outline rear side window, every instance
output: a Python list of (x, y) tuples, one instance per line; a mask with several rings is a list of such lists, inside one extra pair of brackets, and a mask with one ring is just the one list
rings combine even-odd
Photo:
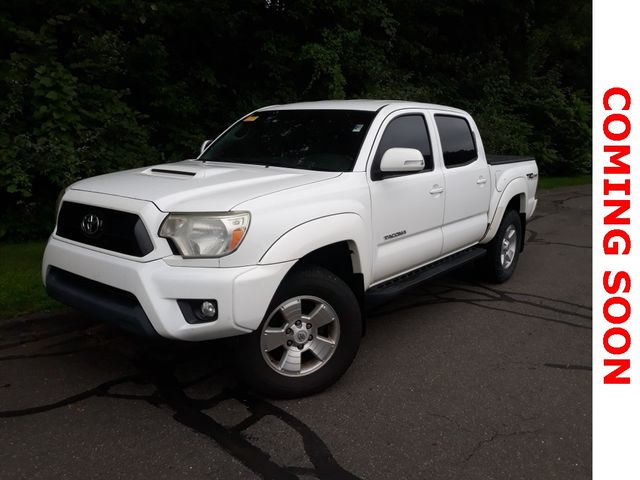
[(428, 132), (424, 117), (419, 114), (402, 115), (394, 119), (387, 125), (379, 144), (374, 162), (374, 172), (379, 173), (379, 167), (381, 159), (385, 152), (391, 148), (411, 148), (419, 150), (422, 154), (425, 162), (425, 166), (424, 170), (433, 170), (433, 160)]
[(445, 166), (449, 168), (468, 164), (476, 160), (478, 156), (474, 138), (469, 124), (465, 118), (446, 115), (435, 115), (435, 119), (442, 147)]

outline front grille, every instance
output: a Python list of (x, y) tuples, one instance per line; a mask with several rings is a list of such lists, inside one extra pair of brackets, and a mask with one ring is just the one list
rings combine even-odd
[(141, 219), (135, 214), (94, 206), (65, 201), (62, 205), (58, 216), (57, 235), (68, 239), (112, 251), (142, 258), (153, 250), (153, 244)]

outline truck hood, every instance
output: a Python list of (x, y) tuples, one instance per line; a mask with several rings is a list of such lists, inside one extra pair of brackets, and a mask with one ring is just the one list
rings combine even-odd
[(70, 189), (120, 196), (153, 202), (162, 211), (196, 212), (201, 211), (227, 211), (240, 203), (279, 191), (329, 179), (339, 176), (341, 172), (326, 172), (225, 163), (205, 163), (194, 160), (185, 161), (113, 173), (82, 180), (72, 185)]

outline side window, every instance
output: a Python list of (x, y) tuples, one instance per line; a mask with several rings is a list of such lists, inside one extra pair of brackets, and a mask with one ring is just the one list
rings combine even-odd
[(475, 161), (478, 157), (475, 141), (469, 124), (465, 118), (446, 115), (435, 115), (435, 119), (442, 147), (445, 167), (449, 168), (464, 165)]
[(397, 147), (418, 149), (422, 154), (425, 162), (425, 166), (424, 171), (433, 170), (433, 160), (430, 141), (424, 117), (419, 114), (408, 114), (396, 118), (390, 121), (385, 130), (380, 141), (374, 160), (373, 167), (374, 174), (379, 174), (379, 167), (381, 159), (384, 154), (388, 149)]

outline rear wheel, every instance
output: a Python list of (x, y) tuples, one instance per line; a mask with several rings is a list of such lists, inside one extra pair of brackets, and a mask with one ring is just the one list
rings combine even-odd
[(362, 332), (359, 304), (351, 289), (339, 277), (320, 267), (310, 266), (295, 271), (288, 275), (278, 289), (263, 321), (259, 328), (251, 334), (240, 337), (241, 355), (239, 362), (247, 383), (254, 388), (272, 397), (296, 397), (309, 395), (324, 389), (339, 379), (349, 366), (357, 352)]
[(505, 214), (497, 233), (493, 240), (487, 245), (487, 256), (485, 259), (484, 266), (489, 281), (496, 283), (502, 283), (508, 280), (514, 272), (519, 259), (521, 240), (523, 234), (522, 230), (522, 226), (519, 214), (514, 210), (509, 210)]

